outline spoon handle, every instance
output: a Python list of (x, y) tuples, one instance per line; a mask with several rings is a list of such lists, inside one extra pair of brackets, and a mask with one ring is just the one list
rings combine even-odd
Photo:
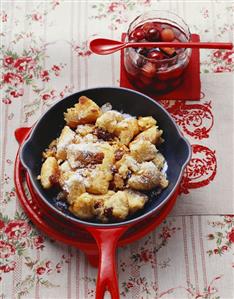
[(125, 45), (125, 47), (131, 47), (135, 48), (142, 47), (155, 47), (159, 48), (163, 47), (178, 48), (197, 48), (216, 49), (227, 49), (231, 50), (233, 48), (233, 44), (232, 43), (214, 42), (139, 42), (127, 42)]

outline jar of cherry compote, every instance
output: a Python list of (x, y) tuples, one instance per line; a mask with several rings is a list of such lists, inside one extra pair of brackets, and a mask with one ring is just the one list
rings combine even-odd
[[(156, 46), (153, 48), (126, 48), (124, 51), (124, 64), (130, 82), (140, 90), (145, 90), (157, 93), (165, 93), (177, 87), (182, 82), (184, 70), (187, 66), (191, 56), (191, 49), (177, 48), (170, 47), (164, 48), (159, 48)], [(173, 13), (166, 11), (152, 11), (137, 17), (130, 25), (126, 37), (126, 41), (135, 42), (141, 42), (145, 41), (154, 42), (189, 42), (191, 36), (188, 26), (180, 17)]]

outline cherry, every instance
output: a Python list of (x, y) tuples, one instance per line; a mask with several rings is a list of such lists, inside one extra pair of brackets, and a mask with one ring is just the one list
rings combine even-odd
[(181, 76), (183, 72), (183, 68), (179, 67), (180, 68), (177, 68), (173, 70), (165, 72), (158, 73), (157, 78), (158, 76), (159, 80), (165, 81), (166, 80), (177, 78)]
[(160, 35), (159, 31), (155, 28), (150, 28), (145, 35), (146, 39), (149, 41), (159, 41), (160, 37)]
[(175, 48), (163, 47), (165, 48), (161, 48), (161, 49), (167, 56), (172, 57), (176, 55), (176, 53)]
[(163, 53), (159, 51), (155, 50), (151, 51), (150, 51), (147, 56), (147, 58), (159, 60), (162, 60), (164, 57)]
[(152, 62), (147, 62), (141, 69), (143, 75), (149, 78), (151, 78), (155, 76), (156, 72), (156, 68), (155, 64), (151, 63)]
[(147, 23), (143, 24), (142, 29), (143, 30), (146, 35), (147, 33), (150, 29), (154, 29), (155, 28), (155, 24), (152, 22), (145, 22)]
[(162, 30), (161, 33), (161, 40), (166, 42), (170, 42), (174, 40), (175, 38), (175, 34), (173, 30), (169, 28), (166, 28)]
[(139, 41), (145, 38), (145, 34), (142, 28), (140, 27), (138, 28), (136, 28), (131, 34), (131, 38), (129, 39), (136, 39), (134, 40)]

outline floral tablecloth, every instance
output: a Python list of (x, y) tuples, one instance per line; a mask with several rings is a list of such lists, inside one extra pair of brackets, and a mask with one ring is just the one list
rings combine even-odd
[[(14, 138), (14, 130), (21, 126), (31, 126), (43, 112), (56, 101), (77, 90), (95, 86), (119, 86), (119, 53), (106, 57), (96, 56), (88, 50), (88, 41), (95, 36), (103, 36), (119, 39), (122, 32), (126, 31), (128, 23), (140, 13), (153, 9), (165, 9), (176, 12), (184, 18), (193, 32), (200, 34), (201, 40), (210, 41), (232, 41), (234, 25), (233, 18), (234, 7), (232, 2), (224, 1), (164, 1), (160, 0), (118, 1), (2, 1), (0, 14), (1, 30), (1, 133), (0, 260), (0, 298), (93, 298), (95, 293), (95, 282), (97, 271), (89, 265), (83, 253), (75, 249), (51, 240), (39, 232), (27, 218), (19, 205), (15, 191), (13, 179), (14, 160), (18, 146)], [(233, 133), (234, 129), (233, 110), (233, 51), (205, 50), (201, 52), (202, 99), (198, 102), (162, 102), (178, 123), (193, 147), (193, 156), (184, 176), (180, 191), (181, 195), (172, 214), (153, 232), (141, 240), (118, 250), (119, 279), (121, 298), (222, 298), (229, 299), (234, 298), (233, 278), (234, 274), (233, 246), (234, 242), (233, 171)]]

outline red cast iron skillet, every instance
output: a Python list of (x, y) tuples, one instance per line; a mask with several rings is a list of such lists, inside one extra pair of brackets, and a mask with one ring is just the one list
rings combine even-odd
[[(99, 251), (99, 267), (96, 291), (96, 298), (100, 299), (104, 297), (104, 293), (108, 289), (114, 299), (119, 298), (118, 282), (117, 280), (115, 254), (117, 243), (120, 237), (131, 227), (140, 221), (145, 221), (158, 212), (170, 199), (177, 189), (182, 177), (184, 169), (191, 157), (191, 148), (188, 142), (182, 135), (178, 127), (168, 112), (160, 105), (149, 97), (141, 93), (124, 88), (110, 87), (101, 87), (83, 90), (69, 96), (58, 102), (45, 113), (41, 117), (32, 129), (28, 138), (22, 147), (20, 153), (20, 158), (23, 165), (27, 171), (34, 189), (44, 203), (61, 218), (75, 225), (84, 228), (93, 236), (97, 243)], [(169, 186), (156, 196), (154, 191), (148, 193), (150, 200), (141, 211), (124, 221), (116, 223), (105, 224), (89, 221), (80, 220), (70, 213), (66, 204), (56, 201), (57, 190), (44, 190), (36, 177), (40, 174), (40, 170), (42, 163), (42, 152), (52, 140), (59, 136), (61, 131), (65, 124), (63, 113), (77, 102), (81, 95), (85, 95), (93, 100), (100, 106), (107, 102), (111, 103), (113, 109), (136, 116), (153, 116), (158, 122), (159, 127), (163, 129), (163, 137), (165, 141), (159, 148), (165, 157), (168, 164), (167, 176), (169, 180)]]
[[(98, 267), (99, 258), (97, 245), (91, 234), (87, 234), (87, 231), (79, 226), (71, 225), (63, 220), (55, 213), (53, 214), (51, 209), (46, 205), (45, 205), (33, 188), (29, 176), (23, 167), (19, 159), (19, 150), (16, 156), (14, 171), (14, 178), (17, 195), (22, 207), (29, 218), (38, 228), (51, 238), (53, 239), (77, 248), (83, 251), (88, 259), (89, 263), (94, 267)], [(118, 247), (122, 247), (139, 239), (142, 238), (156, 228), (168, 215), (172, 209), (176, 201), (178, 194), (178, 188), (168, 202), (158, 212), (147, 219), (147, 223), (144, 219), (133, 226), (124, 233), (118, 241)], [(15, 132), (15, 136), (19, 144), (21, 145), (25, 142), (32, 128), (18, 128)], [(25, 188), (25, 178), (29, 193), (29, 195)]]

